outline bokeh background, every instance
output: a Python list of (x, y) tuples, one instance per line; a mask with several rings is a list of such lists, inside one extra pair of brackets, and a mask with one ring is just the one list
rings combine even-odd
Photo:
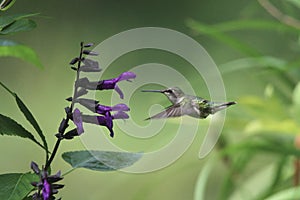
[[(68, 65), (69, 61), (78, 54), (80, 41), (98, 43), (118, 33), (129, 29), (141, 27), (164, 27), (184, 33), (199, 42), (207, 51), (218, 66), (223, 78), (228, 100), (237, 100), (238, 105), (228, 110), (223, 132), (218, 144), (207, 158), (199, 160), (198, 155), (203, 136), (200, 130), (193, 143), (183, 156), (170, 166), (155, 172), (143, 174), (129, 174), (121, 172), (96, 172), (83, 169), (78, 169), (66, 176), (62, 182), (67, 186), (58, 193), (65, 199), (121, 199), (125, 200), (182, 199), (264, 199), (281, 191), (295, 188), (297, 181), (294, 163), (299, 153), (294, 144), (295, 137), (299, 131), (299, 94), (297, 85), (299, 78), (300, 51), (298, 18), (300, 21), (299, 2), (295, 0), (270, 2), (284, 14), (279, 20), (268, 12), (268, 4), (265, 8), (257, 1), (238, 0), (216, 1), (168, 1), (115, 1), (95, 0), (85, 1), (81, 0), (71, 1), (17, 1), (14, 6), (1, 15), (20, 13), (41, 13), (33, 18), (38, 26), (34, 30), (4, 37), (29, 46), (35, 50), (44, 67), (40, 69), (22, 60), (8, 57), (1, 57), (0, 80), (21, 97), (35, 115), (47, 136), (51, 148), (55, 142), (55, 134), (67, 104), (64, 99), (72, 94), (74, 74)], [(184, 60), (166, 52), (154, 50), (141, 50), (121, 57), (112, 64), (112, 68), (104, 76), (109, 78), (140, 64), (153, 62), (168, 65), (184, 74), (196, 90), (197, 95), (210, 98), (204, 83), (199, 77), (193, 76), (194, 72)], [(0, 173), (29, 171), (30, 160), (43, 163), (43, 152), (30, 141), (24, 139), (4, 136), (0, 141), (1, 160)], [(130, 103), (132, 120), (136, 120), (143, 125), (142, 119), (147, 116), (145, 108), (155, 102), (167, 106), (168, 102), (163, 96), (157, 95), (149, 98), (137, 93)], [(8, 93), (0, 88), (0, 112), (15, 119), (29, 130), (32, 130)], [(168, 142), (173, 137), (172, 130), (176, 128), (170, 126), (165, 133), (148, 142), (149, 150)], [(116, 131), (115, 143), (123, 143), (133, 151), (139, 151), (139, 146), (134, 143), (120, 131)], [(85, 148), (78, 138), (71, 141), (64, 141), (58, 153)], [(61, 170), (65, 172), (71, 169), (59, 156), (55, 158), (53, 171)], [(286, 24), (284, 15), (295, 19), (292, 24)]]

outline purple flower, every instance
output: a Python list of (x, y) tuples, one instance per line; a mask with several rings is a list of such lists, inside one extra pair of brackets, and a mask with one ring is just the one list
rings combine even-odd
[(57, 174), (49, 176), (47, 171), (44, 169), (40, 170), (35, 162), (32, 161), (31, 163), (31, 167), (32, 169), (40, 178), (39, 182), (35, 182), (31, 183), (38, 191), (33, 194), (33, 199), (41, 199), (46, 200), (55, 199), (55, 197), (53, 195), (58, 193), (58, 189), (60, 189), (64, 187), (64, 185), (58, 184), (54, 184), (58, 181), (62, 180), (60, 170)]
[(111, 114), (109, 113), (111, 112), (105, 112), (107, 113), (103, 116), (97, 116), (97, 120), (99, 125), (104, 126), (108, 127), (107, 128), (110, 132), (110, 136), (113, 137), (114, 137), (113, 124), (113, 118)]
[(126, 119), (130, 117), (123, 111), (118, 111), (116, 114), (112, 115), (109, 111), (105, 113), (105, 115), (100, 116), (82, 115), (82, 118), (84, 122), (89, 123), (96, 124), (101, 126), (105, 126), (110, 132), (110, 136), (113, 137), (114, 137), (113, 124), (113, 120), (116, 119)]
[(130, 110), (128, 106), (125, 104), (118, 104), (114, 106), (112, 106), (112, 107), (99, 104), (96, 107), (96, 112), (99, 114), (105, 114), (106, 112), (117, 111), (128, 111)]
[(73, 121), (77, 128), (77, 131), (78, 135), (82, 134), (84, 132), (82, 118), (80, 110), (77, 108), (76, 108), (73, 113)]
[(51, 186), (48, 182), (47, 179), (44, 179), (43, 182), (43, 187), (42, 192), (43, 198), (44, 200), (48, 200), (52, 194), (51, 195), (52, 190), (51, 192)]
[(82, 116), (84, 122), (89, 123), (95, 124), (107, 127), (107, 128), (110, 132), (110, 136), (112, 137), (114, 136), (113, 127), (113, 117), (110, 112), (106, 112), (105, 115), (101, 116), (97, 116), (85, 115)]
[(123, 111), (119, 111), (111, 117), (114, 119), (128, 119), (129, 118), (128, 114)]
[(82, 98), (80, 98), (75, 101), (79, 103), (82, 105), (93, 112), (95, 112), (99, 114), (103, 114), (103, 116), (106, 112), (117, 111), (128, 111), (130, 110), (128, 106), (125, 104), (118, 104), (114, 106), (108, 106), (99, 104), (99, 102), (94, 100)]
[(137, 75), (132, 72), (124, 72), (116, 78), (105, 80), (99, 81), (97, 86), (97, 90), (104, 90), (111, 89), (115, 89), (118, 94), (119, 94), (121, 99), (125, 98), (124, 97), (123, 93), (118, 86), (117, 83), (124, 80), (130, 81), (130, 79), (134, 79), (136, 76)]

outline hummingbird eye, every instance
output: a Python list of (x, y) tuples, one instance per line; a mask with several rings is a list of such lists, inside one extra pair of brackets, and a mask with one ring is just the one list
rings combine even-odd
[(208, 100), (204, 99), (202, 101), (201, 99), (201, 104), (205, 104), (208, 103)]

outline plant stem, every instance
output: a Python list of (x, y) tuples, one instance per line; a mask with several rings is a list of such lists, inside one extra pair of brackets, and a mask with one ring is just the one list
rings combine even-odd
[(47, 171), (55, 157), (61, 142), (65, 133), (67, 126), (68, 128), (68, 123), (70, 119), (70, 115), (71, 115), (73, 110), (75, 101), (74, 100), (77, 95), (78, 88), (76, 84), (76, 83), (79, 79), (80, 75), (79, 72), (81, 64), (81, 62), (83, 58), (83, 48), (84, 46), (82, 41), (80, 44), (80, 47), (81, 45), (79, 59), (77, 69), (76, 78), (74, 86), (73, 99), (71, 103), (69, 111), (66, 114), (66, 119), (64, 122), (63, 129), (58, 137), (53, 150), (50, 158), (46, 162), (45, 166), (45, 170)]
[(45, 166), (45, 170), (47, 171), (51, 164), (55, 156), (59, 146), (62, 139), (60, 138), (58, 138), (55, 145), (52, 153), (50, 158), (47, 162)]
[(65, 172), (62, 176), (64, 177), (70, 173), (77, 169), (78, 168), (71, 168), (69, 171)]

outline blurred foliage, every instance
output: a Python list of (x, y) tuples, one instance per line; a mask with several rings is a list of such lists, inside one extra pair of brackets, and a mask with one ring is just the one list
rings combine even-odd
[[(300, 132), (300, 79), (299, 58), (285, 56), (271, 55), (256, 46), (252, 45), (240, 36), (239, 39), (231, 34), (236, 31), (249, 30), (253, 32), (268, 31), (272, 34), (279, 34), (288, 38), (300, 36), (300, 29), (296, 26), (300, 21), (292, 16), (285, 14), (269, 1), (263, 0), (258, 2), (277, 20), (237, 20), (210, 25), (190, 19), (185, 23), (197, 34), (205, 35), (225, 44), (240, 52), (245, 56), (221, 65), (221, 72), (226, 73), (233, 73), (237, 71), (255, 68), (255, 72), (266, 84), (265, 91), (262, 96), (245, 95), (238, 98), (240, 110), (235, 116), (228, 116), (226, 133), (222, 135), (219, 145), (219, 157), (206, 165), (211, 167), (211, 175), (207, 175), (205, 170), (199, 175), (196, 194), (201, 194), (205, 185), (215, 187), (217, 185), (210, 185), (208, 180), (212, 175), (216, 165), (223, 165), (226, 170), (222, 176), (222, 183), (216, 188), (220, 189), (217, 196), (213, 198), (207, 193), (207, 195), (202, 194), (201, 198), (196, 195), (194, 199), (249, 199), (253, 200), (266, 199), (270, 200), (279, 199), (299, 199), (300, 195), (298, 187), (299, 179), (299, 168), (294, 164), (300, 157), (300, 148), (295, 143), (297, 136)], [(238, 142), (225, 135), (231, 132), (240, 134)], [(299, 9), (300, 1), (292, 0), (290, 6), (294, 6)], [(294, 49), (286, 50), (295, 55), (300, 54)], [(236, 123), (243, 124), (243, 128), (237, 127)], [(290, 21), (285, 21), (282, 16), (288, 17)], [(283, 1), (275, 3), (287, 3)], [(277, 12), (273, 14), (275, 8)], [(295, 42), (299, 46), (300, 42)], [(269, 45), (265, 43), (260, 45)]]
[(34, 50), (33, 50), (29, 47), (7, 39), (3, 39), (4, 34), (5, 35), (9, 35), (14, 34), (25, 31), (29, 31), (35, 28), (37, 24), (32, 20), (27, 18), (38, 15), (35, 13), (31, 14), (20, 14), (8, 15), (0, 16), (0, 35), (2, 35), (2, 38), (0, 38), (0, 56), (9, 56), (19, 58), (24, 60), (40, 68), (44, 67), (43, 66), (36, 54)]

